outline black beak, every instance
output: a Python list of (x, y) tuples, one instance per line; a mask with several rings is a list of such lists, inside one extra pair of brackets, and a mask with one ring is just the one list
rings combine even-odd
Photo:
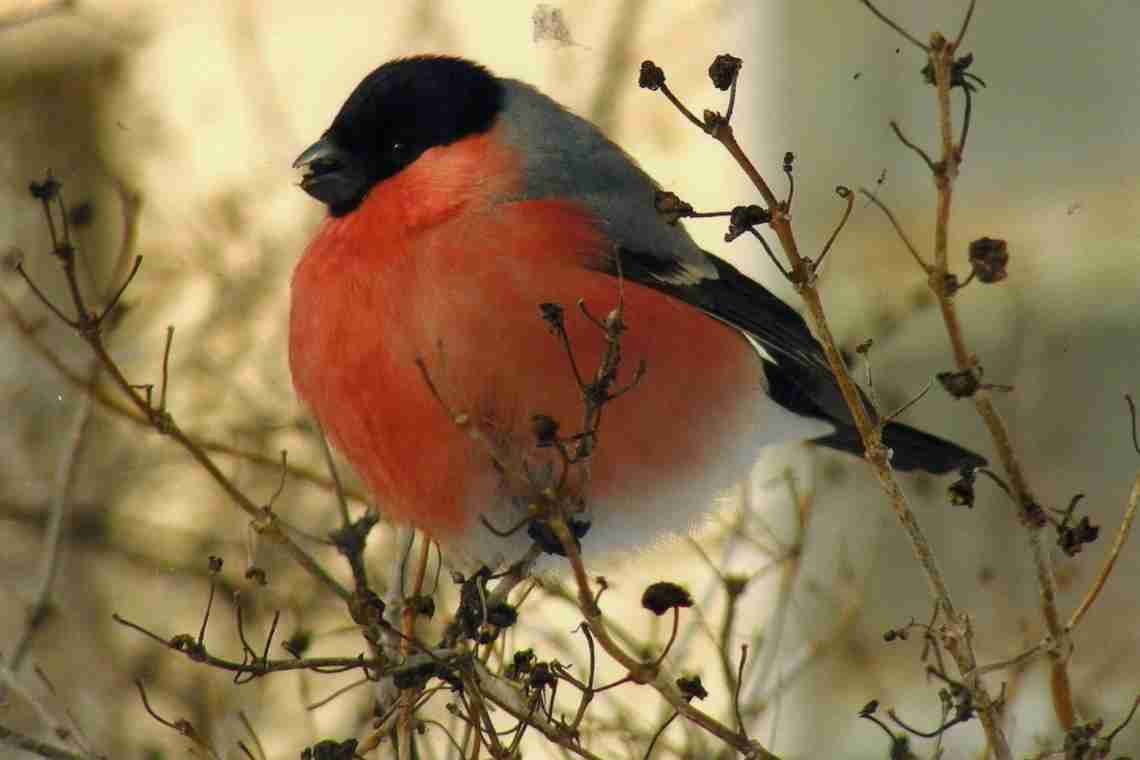
[(369, 184), (366, 176), (356, 168), (356, 162), (351, 154), (337, 145), (327, 135), (303, 151), (293, 163), (293, 169), (305, 169), (300, 184), (301, 189), (313, 197), (327, 205), (334, 216), (344, 215), (356, 207), (367, 192)]

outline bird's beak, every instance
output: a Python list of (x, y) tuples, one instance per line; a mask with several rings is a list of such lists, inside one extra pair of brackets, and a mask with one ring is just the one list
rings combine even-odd
[(342, 213), (337, 210), (356, 205), (367, 191), (366, 178), (356, 168), (352, 155), (337, 145), (326, 135), (302, 152), (293, 163), (293, 169), (305, 169), (299, 185), (304, 191), (327, 205), (334, 214)]

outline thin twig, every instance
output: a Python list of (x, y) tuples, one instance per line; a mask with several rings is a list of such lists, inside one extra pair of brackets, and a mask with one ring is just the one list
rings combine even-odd
[(671, 723), (672, 723), (680, 713), (673, 711), (668, 719), (667, 718), (653, 735), (643, 756), (643, 760), (649, 760), (657, 741)]
[(737, 723), (737, 730), (747, 738), (748, 734), (742, 714), (740, 701), (745, 665), (747, 661), (749, 648), (747, 643), (741, 645), (741, 653), (739, 663), (736, 674), (735, 685), (733, 697), (733, 707)]
[(1125, 394), (1124, 397), (1129, 408), (1131, 425), (1130, 430), (1133, 448), (1136, 453), (1140, 455), (1140, 441), (1138, 441), (1137, 422), (1137, 414), (1135, 404), (1130, 394)]
[(921, 42), (909, 33), (898, 24), (883, 13), (868, 0), (860, 0), (875, 16), (907, 40), (925, 52), (929, 52), (929, 47)]
[(836, 194), (846, 201), (846, 207), (842, 216), (839, 222), (824, 246), (820, 254), (812, 263), (812, 270), (817, 272), (820, 268), (827, 254), (847, 222), (852, 212), (854, 200), (854, 194), (847, 188), (841, 185), (836, 188)]
[(933, 380), (928, 382), (924, 389), (913, 398), (906, 402), (900, 407), (886, 416), (883, 421), (884, 425), (897, 419), (927, 395), (933, 386)]
[(174, 325), (168, 325), (166, 329), (166, 335), (161, 366), (161, 379), (158, 409), (161, 414), (167, 412), (167, 396), (169, 377), (169, 363), (174, 333)]
[(0, 745), (7, 746), (23, 751), (48, 760), (88, 760), (88, 755), (74, 752), (54, 744), (25, 735), (13, 729), (0, 725)]
[(349, 527), (352, 523), (351, 515), (349, 511), (347, 499), (343, 483), (341, 479), (325, 432), (318, 422), (317, 427), (318, 436), (326, 466), (334, 486), (334, 491), (343, 527)]
[(931, 172), (937, 174), (939, 171), (938, 167), (934, 161), (925, 150), (908, 139), (903, 133), (898, 123), (892, 120), (888, 123), (896, 136), (905, 146), (913, 151), (922, 158)]
[(761, 244), (771, 261), (786, 279), (791, 280), (792, 276), (791, 272), (786, 269), (761, 233), (754, 228), (749, 228), (749, 231)]
[(860, 188), (860, 192), (882, 211), (894, 228), (897, 234), (918, 265), (929, 275), (932, 271), (932, 267), (924, 261), (917, 249), (904, 230), (893, 213), (876, 195), (866, 188)]
[(683, 716), (744, 754), (757, 760), (778, 760), (767, 749), (721, 723), (711, 716), (692, 705), (678, 687), (658, 669), (650, 668), (627, 653), (610, 637), (606, 619), (594, 603), (594, 595), (575, 540), (564, 518), (557, 516), (549, 523), (562, 545), (572, 569), (578, 591), (578, 606), (586, 618), (596, 640), (608, 654), (627, 670), (636, 682), (650, 684)]
[[(56, 468), (44, 539), (38, 589), (29, 609), (27, 623), (20, 638), (13, 649), (9, 665), (13, 672), (17, 672), (30, 649), (33, 638), (41, 627), (50, 609), (52, 595), (62, 559), (62, 541), (64, 520), (71, 500), (77, 471), (76, 467), (91, 418), (92, 398), (84, 393), (79, 399), (70, 433), (64, 438), (65, 448)], [(99, 367), (93, 361), (89, 361), (88, 375), (91, 383), (96, 382)]]
[[(414, 709), (421, 689), (406, 689), (400, 696), (400, 712), (397, 722), (397, 739), (399, 760), (409, 760), (413, 757), (412, 740), (412, 731), (414, 720)], [(405, 598), (401, 612), (401, 631), (403, 638), (401, 645), (402, 654), (406, 657), (412, 653), (411, 643), (415, 636), (415, 625), (418, 609)], [(421, 542), (410, 599), (417, 599), (422, 593), (430, 551), (431, 541), (426, 533), (419, 533)]]
[(1099, 595), (1113, 569), (1121, 551), (1127, 540), (1140, 503), (1140, 474), (1138, 474), (1134, 482), (1129, 498), (1125, 514), (1113, 544), (1099, 574), (1079, 606), (1072, 614), (1065, 627), (1066, 631), (1072, 631), (1080, 622)]
[(954, 48), (957, 49), (963, 40), (968, 30), (975, 8), (976, 0), (971, 0), (969, 5), (958, 34), (953, 43)]

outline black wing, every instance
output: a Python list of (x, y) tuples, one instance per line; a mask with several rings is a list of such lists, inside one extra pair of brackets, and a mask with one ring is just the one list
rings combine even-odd
[[(717, 277), (690, 276), (682, 263), (626, 249), (619, 249), (621, 275), (629, 280), (669, 294), (742, 331), (769, 355), (761, 357), (772, 400), (794, 413), (835, 424), (836, 432), (815, 440), (819, 445), (862, 455), (863, 447), (852, 417), (824, 353), (802, 316), (779, 298), (723, 260), (708, 254), (708, 259), (715, 267)], [(941, 475), (962, 467), (977, 467), (986, 464), (985, 459), (952, 443), (899, 423), (889, 423), (884, 430), (884, 443), (894, 451), (892, 465), (901, 471), (919, 469)], [(611, 262), (605, 270), (616, 276), (617, 265)], [(864, 394), (864, 402), (872, 408)]]

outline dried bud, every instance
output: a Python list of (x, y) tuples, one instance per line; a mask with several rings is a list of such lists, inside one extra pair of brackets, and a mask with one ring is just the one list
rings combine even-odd
[(861, 717), (867, 717), (876, 713), (880, 703), (876, 700), (872, 700), (865, 704), (858, 714)]
[(1007, 277), (1006, 269), (1009, 259), (1007, 244), (1005, 240), (984, 237), (972, 242), (969, 247), (969, 260), (975, 276), (982, 282), (989, 284), (999, 282)]
[(305, 748), (301, 755), (301, 760), (352, 760), (357, 757), (356, 752), (358, 744), (357, 739), (349, 739), (343, 742), (337, 742), (333, 740), (323, 740), (309, 748)]
[(518, 613), (515, 607), (506, 603), (501, 603), (490, 607), (487, 611), (487, 621), (501, 629), (507, 628), (515, 624), (518, 619)]
[(534, 665), (531, 671), (528, 683), (532, 688), (540, 689), (554, 686), (557, 680), (548, 662), (541, 662)]
[(506, 671), (507, 678), (518, 681), (523, 676), (530, 673), (536, 660), (536, 654), (532, 648), (527, 648), (529, 649), (516, 651), (513, 656), (511, 664), (507, 666)]
[(212, 574), (217, 574), (222, 570), (223, 564), (223, 559), (214, 555), (210, 555), (208, 559), (208, 571)]
[(688, 591), (679, 585), (669, 582), (655, 582), (645, 589), (641, 602), (643, 607), (658, 616), (665, 614), (668, 610), (676, 608), (687, 608), (692, 606), (694, 602)]
[(261, 586), (267, 586), (268, 583), (267, 574), (264, 569), (257, 566), (250, 566), (245, 573), (245, 578), (252, 581)]
[(68, 220), (73, 227), (80, 228), (88, 226), (93, 222), (95, 213), (93, 201), (85, 200), (72, 206), (68, 211)]
[(665, 84), (665, 74), (662, 68), (658, 66), (650, 60), (646, 60), (641, 65), (638, 83), (639, 87), (655, 91)]
[(312, 638), (310, 632), (300, 629), (282, 643), (282, 647), (293, 657), (300, 659), (308, 649), (311, 644)]
[[(566, 556), (565, 549), (549, 524), (541, 520), (532, 520), (528, 525), (527, 529), (528, 537), (537, 544), (545, 553), (560, 556)], [(568, 525), (576, 542), (587, 534), (590, 526), (590, 522), (570, 519)]]
[(353, 621), (360, 625), (367, 626), (378, 624), (382, 622), (386, 606), (384, 602), (374, 591), (367, 591), (354, 593), (349, 602), (349, 610)]
[(1049, 523), (1049, 518), (1044, 508), (1039, 504), (1033, 501), (1029, 501), (1023, 504), (1019, 517), (1023, 524), (1029, 526), (1036, 528), (1042, 528)]
[(1075, 526), (1058, 529), (1058, 545), (1067, 556), (1072, 557), (1078, 555), (1085, 544), (1094, 542), (1098, 538), (1099, 532), (1099, 526), (1092, 525), (1086, 514)]
[(36, 182), (34, 181), (29, 184), (29, 191), (33, 198), (46, 202), (54, 200), (62, 186), (60, 182), (52, 177), (50, 171), (42, 182)]
[(418, 595), (410, 597), (405, 600), (406, 605), (418, 616), (424, 617), (429, 619), (433, 618), (435, 610), (435, 601), (430, 595)]
[(975, 491), (973, 478), (968, 479), (964, 477), (951, 484), (948, 488), (948, 498), (950, 503), (955, 506), (965, 506), (969, 508), (973, 507), (975, 499)]
[(496, 639), (499, 633), (499, 628), (488, 622), (478, 624), (473, 640), (479, 645), (487, 645), (493, 643)]
[(564, 329), (564, 314), (565, 310), (562, 304), (547, 302), (538, 304), (541, 318), (549, 324), (554, 331), (561, 331)]
[(708, 69), (708, 73), (715, 87), (720, 90), (728, 90), (735, 82), (742, 65), (742, 60), (729, 54), (721, 54), (716, 57)]
[(0, 257), (0, 269), (6, 273), (15, 273), (22, 267), (25, 256), (23, 250), (15, 246), (10, 246), (4, 252), (2, 257)]
[(682, 694), (687, 700), (697, 699), (702, 700), (708, 697), (708, 693), (703, 684), (699, 675), (694, 675), (687, 677), (680, 677), (674, 682)]
[(795, 158), (794, 152), (789, 151), (784, 154), (783, 161), (783, 171), (786, 173), (791, 173), (793, 169), (793, 165)]
[(727, 123), (723, 115), (718, 112), (709, 109), (705, 109), (702, 114), (703, 127), (706, 132), (711, 135), (715, 135), (721, 126)]
[(769, 223), (771, 219), (770, 213), (765, 209), (757, 205), (735, 206), (731, 212), (729, 229), (725, 236), (726, 242), (730, 242), (755, 226)]
[(654, 195), (654, 207), (667, 223), (672, 225), (682, 218), (689, 216), (694, 212), (693, 206), (679, 198), (675, 193), (657, 190)]
[(543, 414), (534, 414), (532, 417), (532, 432), (535, 437), (537, 446), (541, 448), (551, 447), (557, 442), (560, 425), (553, 417)]
[(188, 634), (180, 634), (171, 638), (169, 643), (172, 648), (187, 655), (193, 660), (197, 662), (205, 661), (207, 656), (204, 646), (197, 641), (194, 637)]
[(427, 660), (399, 668), (392, 672), (393, 684), (399, 689), (419, 689), (426, 685), (429, 680), (437, 675), (440, 667), (435, 661)]
[(728, 574), (723, 578), (723, 582), (726, 595), (730, 597), (737, 597), (744, 593), (751, 579), (749, 575)]
[[(974, 61), (973, 53), (968, 53), (952, 61), (950, 75), (950, 87), (966, 87), (973, 91), (975, 90), (974, 83), (985, 86), (984, 82), (975, 75), (966, 73)], [(931, 85), (935, 84), (934, 70), (932, 64), (928, 63), (920, 70), (925, 82)], [(967, 82), (967, 77), (971, 80)]]
[(980, 386), (979, 378), (971, 368), (956, 372), (939, 372), (936, 377), (948, 393), (955, 398), (964, 398), (972, 396)]

